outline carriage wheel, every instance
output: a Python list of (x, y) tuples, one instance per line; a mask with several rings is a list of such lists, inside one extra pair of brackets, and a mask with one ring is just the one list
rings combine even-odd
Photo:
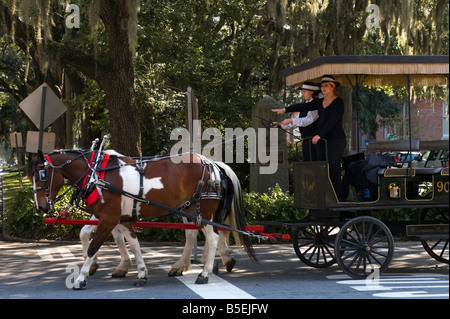
[(449, 264), (449, 240), (448, 238), (446, 239), (425, 240), (421, 241), (421, 242), (424, 248), (430, 256), (434, 258), (436, 260), (443, 263)]
[(333, 245), (338, 228), (334, 227), (319, 225), (313, 225), (306, 227), (300, 227), (296, 229), (293, 243), (295, 251), (300, 260), (307, 265), (317, 268), (327, 268), (335, 263), (334, 252), (334, 245)]
[(375, 218), (367, 216), (361, 216), (350, 220), (343, 226), (336, 237), (335, 248), (335, 257), (340, 267), (346, 274), (355, 279), (364, 279), (378, 268), (380, 273), (387, 269), (392, 259), (394, 250), (394, 242), (392, 234), (385, 224)]
[[(421, 242), (425, 250), (431, 257), (440, 262), (444, 263), (449, 264), (449, 238), (442, 238), (438, 239), (422, 240)], [(448, 224), (449, 222), (448, 209), (436, 210), (426, 209), (420, 217), (421, 223), (428, 224), (426, 223), (439, 224)]]

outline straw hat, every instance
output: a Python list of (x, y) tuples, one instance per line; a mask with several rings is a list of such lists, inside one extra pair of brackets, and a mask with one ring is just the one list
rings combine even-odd
[(311, 82), (304, 82), (300, 88), (299, 89), (312, 91), (313, 92), (319, 92), (320, 90), (320, 88), (318, 84)]
[(328, 82), (332, 82), (335, 83), (336, 87), (339, 87), (341, 83), (335, 80), (334, 76), (330, 75), (323, 75), (322, 79), (320, 83)]

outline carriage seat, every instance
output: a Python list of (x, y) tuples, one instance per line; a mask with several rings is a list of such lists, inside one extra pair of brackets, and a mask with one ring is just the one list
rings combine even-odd
[(437, 167), (435, 168), (417, 168), (415, 169), (416, 175), (437, 175), (441, 174), (443, 167)]
[(380, 152), (404, 151), (409, 150), (411, 146), (411, 151), (419, 151), (421, 148), (421, 143), (420, 139), (412, 139), (410, 144), (409, 140), (405, 140), (383, 141), (370, 141), (367, 147), (367, 152), (371, 153)]
[[(381, 176), (392, 177), (409, 176), (410, 172), (408, 168), (399, 168), (393, 167), (395, 168), (380, 168), (378, 171), (378, 175)], [(412, 168), (413, 170), (412, 175), (437, 175), (441, 174), (443, 167), (437, 167), (435, 168)]]
[[(440, 150), (448, 149), (448, 140), (421, 141), (420, 139), (412, 139), (411, 141), (407, 140), (383, 141), (370, 141), (367, 148), (367, 152), (378, 152), (403, 151), (409, 150), (411, 147), (411, 151)], [(397, 172), (394, 168), (380, 168), (378, 171), (378, 175), (383, 175), (387, 177), (402, 176), (411, 175), (408, 168), (398, 168)], [(429, 167), (414, 167), (412, 174), (415, 175), (438, 175), (442, 173), (443, 167), (437, 167), (433, 168)]]

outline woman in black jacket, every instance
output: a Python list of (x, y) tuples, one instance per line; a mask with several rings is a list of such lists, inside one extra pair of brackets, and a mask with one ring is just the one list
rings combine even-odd
[[(337, 96), (337, 88), (340, 84), (330, 75), (323, 75), (321, 82), (321, 91), (325, 98), (315, 99), (309, 103), (298, 103), (285, 108), (271, 110), (279, 114), (289, 112), (318, 110), (319, 116), (316, 135), (312, 138), (312, 143), (316, 145), (316, 158), (319, 162), (328, 160), (329, 166), (330, 176), (334, 189), (339, 200), (341, 200), (341, 164), (342, 158), (346, 145), (346, 135), (342, 126), (342, 120), (344, 112), (344, 104), (342, 99)], [(327, 143), (320, 142), (321, 139), (326, 139)], [(328, 159), (325, 157), (328, 152)]]

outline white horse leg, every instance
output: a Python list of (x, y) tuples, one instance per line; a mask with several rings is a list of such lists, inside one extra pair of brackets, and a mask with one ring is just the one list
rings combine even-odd
[[(201, 260), (201, 262), (204, 266), (205, 265), (207, 261), (207, 255), (211, 247), (209, 246), (211, 245), (207, 239), (205, 242), (205, 243)], [(219, 271), (219, 267), (217, 261), (214, 259), (213, 269), (212, 272), (217, 275), (218, 275)], [(206, 239), (206, 235), (205, 230), (203, 227), (202, 231)]]
[(228, 245), (228, 240), (230, 233), (230, 231), (219, 231), (218, 251), (221, 257), (222, 261), (228, 272), (231, 272), (234, 267), (236, 263), (236, 260), (230, 255), (234, 252), (233, 251)]
[(87, 250), (89, 246), (89, 243), (92, 232), (95, 231), (96, 227), (95, 225), (86, 225), (82, 227), (82, 228), (79, 236), (81, 241), (82, 247), (82, 255), (85, 260), (87, 257)]
[(207, 239), (208, 234), (206, 232), (205, 228), (202, 228), (201, 230), (205, 237), (205, 244), (204, 244), (202, 256), (200, 262), (204, 265), (207, 261), (207, 254), (210, 248), (210, 244), (208, 240)]
[[(85, 260), (86, 260), (87, 256), (87, 251), (89, 246), (91, 234), (96, 230), (97, 226), (95, 225), (84, 225), (80, 232), (80, 238), (82, 246), (82, 255)], [(99, 266), (97, 257), (95, 255), (95, 258), (92, 263), (91, 267), (89, 271), (89, 275), (94, 275), (97, 270)], [(91, 219), (92, 220), (96, 220), (96, 219), (93, 215)]]
[(191, 262), (190, 261), (195, 240), (198, 234), (198, 229), (186, 229), (185, 232), (186, 237), (186, 241), (182, 255), (178, 261), (174, 264), (168, 274), (170, 276), (178, 276), (182, 275), (183, 271), (190, 269)]
[(89, 275), (89, 271), (95, 258), (96, 258), (97, 253), (92, 257), (87, 257), (82, 267), (79, 275), (75, 281), (74, 284), (73, 289), (76, 290), (81, 290), (86, 288), (87, 283), (87, 279)]
[(195, 284), (204, 284), (208, 283), (209, 278), (209, 274), (211, 274), (213, 270), (217, 247), (219, 239), (219, 235), (215, 233), (211, 225), (207, 225), (201, 230), (205, 233), (206, 241), (205, 249), (203, 253), (202, 260), (204, 260), (204, 267), (202, 272), (198, 277)]
[(142, 286), (146, 284), (148, 271), (142, 254), (139, 242), (135, 233), (128, 228), (122, 225), (118, 225), (117, 227), (121, 226), (122, 232), (129, 244), (132, 251), (135, 256), (137, 265), (138, 274), (137, 279), (134, 283), (135, 286)]
[(128, 229), (119, 223), (111, 232), (118, 247), (120, 253), (121, 259), (120, 263), (114, 271), (111, 276), (114, 278), (121, 278), (125, 277), (129, 270), (132, 266), (131, 258), (128, 252), (124, 238), (124, 234)]

